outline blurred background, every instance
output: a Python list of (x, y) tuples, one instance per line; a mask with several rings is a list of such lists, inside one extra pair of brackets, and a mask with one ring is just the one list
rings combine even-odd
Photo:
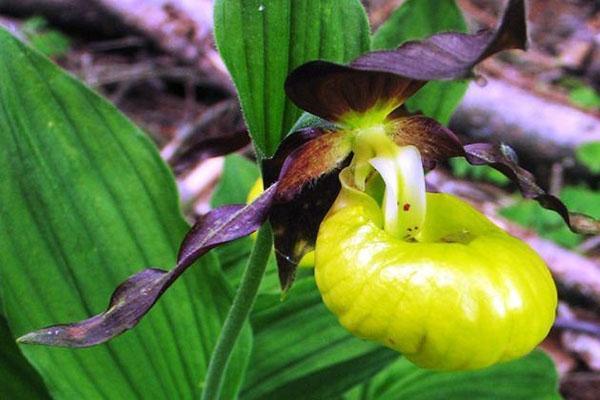
[[(223, 169), (223, 154), (238, 152), (252, 159), (252, 152), (232, 82), (215, 48), (212, 33), (212, 0), (0, 0), (0, 25), (5, 26), (106, 97), (147, 132), (176, 174), (185, 213), (191, 219), (208, 210), (210, 197)], [(543, 187), (559, 197), (573, 210), (600, 218), (600, 0), (531, 0), (529, 14), (531, 47), (529, 52), (507, 52), (487, 60), (477, 68), (481, 78), (472, 83), (449, 125), (465, 142), (478, 141), (505, 142), (516, 150), (521, 164), (534, 173)], [(524, 239), (542, 255), (552, 271), (559, 287), (561, 302), (556, 326), (542, 346), (555, 360), (561, 379), (561, 392), (568, 399), (600, 399), (600, 237), (586, 237), (570, 233), (558, 216), (519, 196), (512, 185), (502, 176), (490, 169), (472, 167), (458, 160), (453, 160), (427, 177), (441, 189), (466, 198), (514, 235)], [(472, 31), (493, 26), (503, 2), (499, 0), (457, 0)], [(363, 0), (374, 30), (401, 4), (403, 0)]]

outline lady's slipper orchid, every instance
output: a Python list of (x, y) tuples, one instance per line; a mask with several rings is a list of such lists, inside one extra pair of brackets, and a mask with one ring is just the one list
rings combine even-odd
[[(526, 355), (546, 336), (552, 325), (557, 303), (556, 289), (548, 269), (538, 255), (525, 244), (507, 234), (466, 203), (450, 195), (434, 193), (425, 194), (422, 173), (417, 172), (413, 182), (403, 178), (411, 168), (422, 170), (421, 165), (410, 165), (410, 158), (419, 158), (415, 148), (404, 148), (396, 154), (409, 160), (404, 166), (391, 165), (390, 170), (381, 173), (387, 187), (381, 203), (354, 185), (351, 166), (341, 173), (342, 190), (320, 227), (316, 242), (315, 277), (325, 303), (347, 329), (360, 337), (376, 341), (400, 352), (419, 366), (442, 370), (462, 370), (480, 368)], [(414, 198), (419, 209), (414, 215), (397, 210), (397, 204), (413, 205)], [(406, 189), (398, 191), (388, 188), (395, 177)], [(413, 193), (405, 195), (412, 187)]]
[[(316, 239), (315, 276), (325, 303), (347, 329), (361, 337), (377, 341), (401, 352), (418, 365), (428, 368), (451, 370), (480, 368), (526, 355), (546, 336), (552, 325), (557, 301), (556, 289), (545, 263), (528, 246), (505, 233), (468, 205), (452, 196), (426, 193), (422, 156), (428, 167), (449, 156), (469, 156), (453, 133), (425, 116), (407, 114), (402, 108), (404, 101), (424, 85), (426, 79), (457, 77), (468, 72), (475, 63), (494, 52), (511, 47), (525, 47), (525, 16), (522, 2), (512, 2), (496, 34), (454, 37), (455, 41), (445, 42), (442, 34), (415, 45), (408, 44), (393, 52), (370, 53), (345, 66), (320, 61), (303, 65), (291, 74), (286, 85), (288, 94), (301, 108), (335, 123), (338, 127), (309, 141), (290, 155), (280, 174), (278, 192), (294, 197), (303, 184), (350, 161), (340, 174), (342, 190), (320, 225)], [(294, 275), (285, 266), (299, 259), (309, 249), (307, 237), (290, 241), (290, 229), (279, 234), (280, 274), (284, 288), (289, 286)], [(440, 67), (433, 63), (415, 66), (413, 56), (436, 53), (448, 57), (448, 65)], [(502, 161), (518, 179), (524, 176), (504, 153)], [(451, 52), (462, 38), (468, 44), (456, 54), (463, 57), (458, 63)], [(277, 232), (277, 213), (272, 220)]]
[(452, 132), (426, 116), (408, 114), (401, 105), (430, 79), (466, 79), (479, 61), (503, 49), (526, 47), (526, 28), (524, 0), (510, 0), (498, 29), (471, 34), (442, 33), (421, 41), (409, 42), (392, 51), (369, 52), (346, 66), (317, 60), (303, 65), (291, 73), (286, 82), (286, 94), (301, 108), (332, 123), (332, 128), (302, 128), (285, 139), (272, 159), (263, 161), (263, 176), (267, 189), (249, 205), (229, 205), (214, 209), (196, 223), (181, 244), (176, 266), (168, 271), (148, 268), (129, 278), (114, 291), (107, 311), (80, 322), (46, 328), (21, 337), (20, 342), (73, 347), (83, 347), (102, 343), (133, 327), (181, 274), (211, 248), (254, 232), (268, 217), (272, 223), (281, 284), (285, 291), (291, 286), (298, 262), (315, 249), (316, 279), (326, 304), (350, 331), (398, 350), (421, 366), (442, 369), (478, 368), (525, 354), (545, 336), (552, 323), (557, 294), (544, 264), (527, 246), (503, 232), (466, 204), (448, 195), (426, 193), (424, 172), (449, 157), (462, 156), (474, 165), (490, 164), (514, 180), (525, 197), (536, 199), (545, 207), (558, 211), (573, 230), (600, 231), (597, 221), (569, 214), (563, 204), (537, 186), (531, 174), (519, 167), (506, 147), (481, 144), (463, 146)]

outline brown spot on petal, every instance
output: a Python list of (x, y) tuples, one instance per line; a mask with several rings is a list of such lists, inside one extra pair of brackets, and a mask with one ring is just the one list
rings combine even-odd
[(411, 206), (410, 205), (409, 203), (405, 203), (403, 206), (403, 210), (405, 211), (409, 211)]

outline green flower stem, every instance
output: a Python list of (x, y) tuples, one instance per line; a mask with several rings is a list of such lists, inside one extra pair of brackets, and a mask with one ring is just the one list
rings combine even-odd
[(213, 353), (210, 360), (202, 396), (202, 400), (214, 400), (219, 399), (223, 380), (229, 359), (240, 332), (251, 310), (264, 274), (273, 243), (271, 225), (267, 222), (259, 229), (255, 243), (243, 276)]

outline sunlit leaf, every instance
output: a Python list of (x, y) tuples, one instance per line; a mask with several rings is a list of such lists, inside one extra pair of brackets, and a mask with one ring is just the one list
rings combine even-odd
[(558, 392), (558, 380), (555, 368), (551, 360), (542, 351), (535, 351), (524, 358), (503, 364), (499, 364), (479, 371), (459, 372), (437, 372), (418, 368), (405, 359), (400, 359), (376, 376), (364, 387), (357, 388), (350, 394), (346, 396), (346, 400), (393, 400), (400, 399), (423, 400), (462, 400), (466, 399), (473, 400), (499, 399), (506, 400), (527, 400), (534, 399), (541, 400), (562, 399)]
[(242, 108), (252, 136), (259, 151), (268, 156), (273, 155), (280, 141), (302, 113), (285, 96), (283, 88), (286, 77), (291, 70), (305, 62), (318, 59), (347, 62), (369, 49), (369, 29), (365, 12), (358, 0), (217, 0), (215, 4), (215, 34), (221, 55), (232, 76), (240, 97)]
[[(174, 181), (154, 147), (142, 133), (110, 105), (44, 58), (28, 49), (4, 31), (0, 31), (0, 141), (3, 150), (0, 154), (0, 224), (6, 234), (0, 235), (0, 280), (2, 301), (11, 330), (17, 336), (49, 324), (84, 319), (105, 308), (110, 294), (127, 276), (148, 266), (169, 267), (174, 264), (178, 245), (188, 228), (179, 211)], [(105, 398), (118, 399), (141, 398), (197, 398), (210, 355), (231, 300), (231, 294), (214, 258), (208, 255), (188, 274), (170, 290), (147, 318), (134, 330), (105, 345), (83, 350), (58, 349), (39, 346), (20, 346), (26, 357), (40, 373), (54, 398)], [(247, 330), (236, 353), (228, 387), (232, 396), (242, 376), (250, 345), (250, 338)]]
[(255, 334), (253, 353), (246, 381), (241, 393), (241, 399), (326, 399), (338, 396), (357, 384), (374, 375), (397, 357), (397, 353), (370, 342), (360, 340), (352, 336), (340, 326), (336, 319), (324, 306), (313, 278), (307, 278), (299, 281), (291, 290), (284, 302), (273, 302), (253, 312), (252, 323)]

